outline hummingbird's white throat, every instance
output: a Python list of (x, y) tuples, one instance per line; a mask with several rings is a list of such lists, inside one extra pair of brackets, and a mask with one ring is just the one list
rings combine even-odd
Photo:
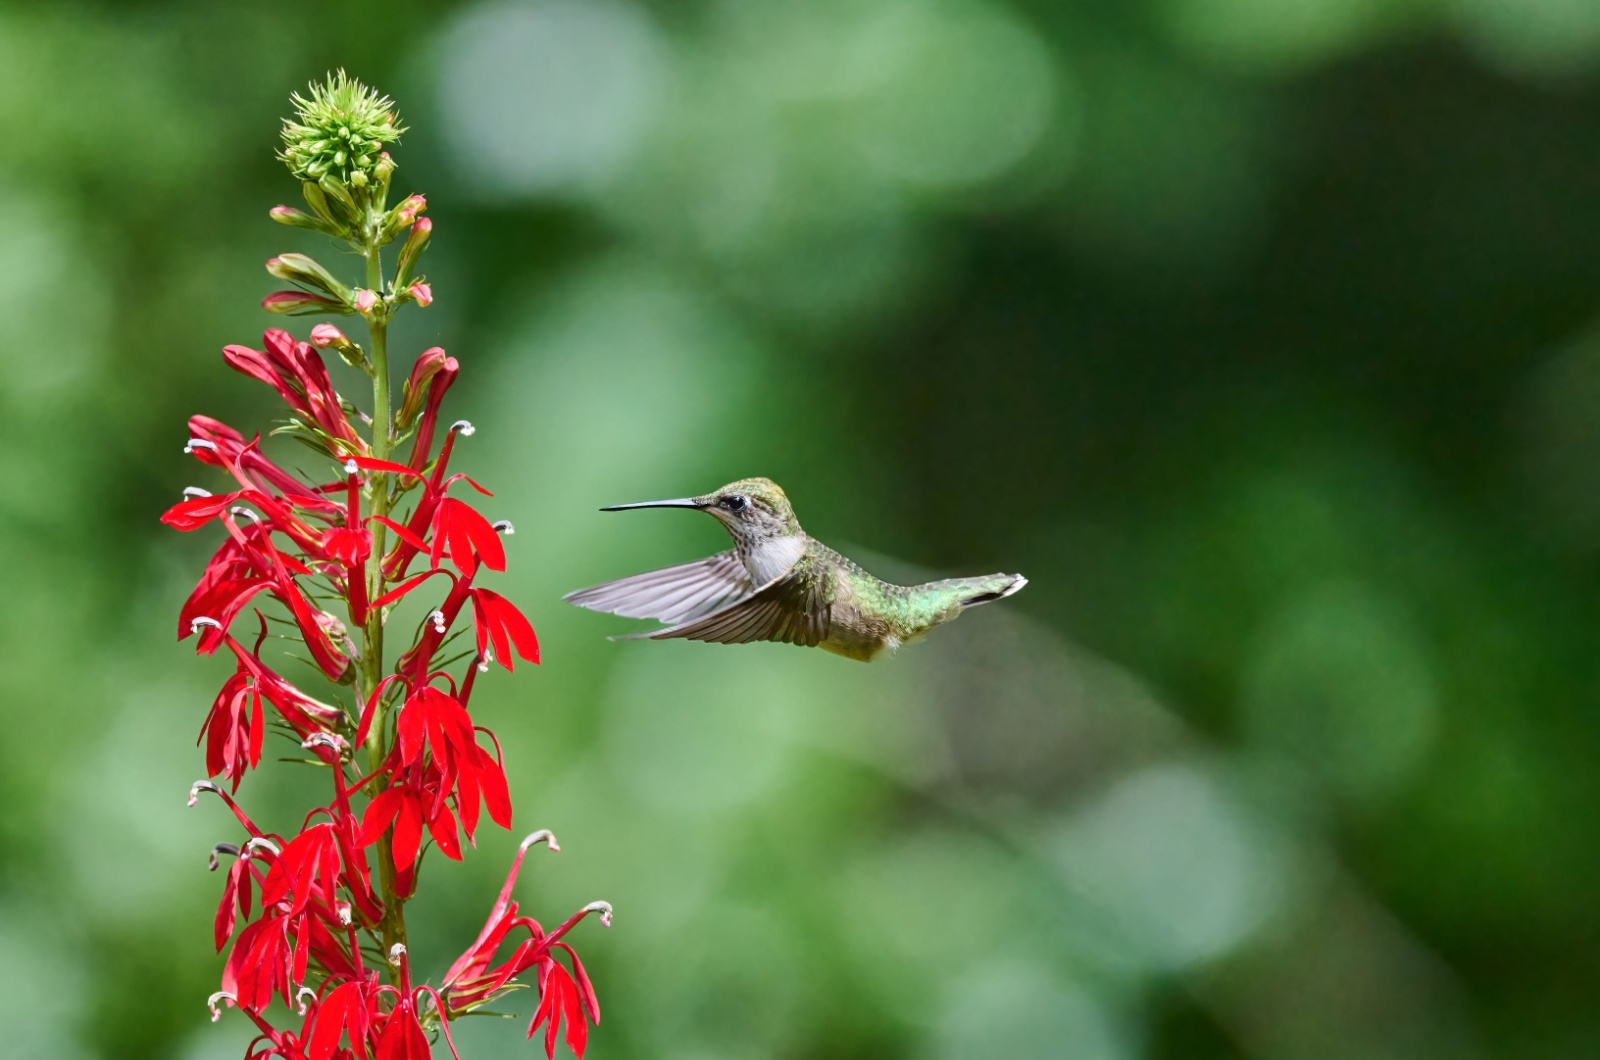
[(760, 539), (741, 551), (741, 557), (756, 586), (763, 586), (785, 574), (795, 566), (804, 550), (805, 539), (802, 535), (795, 534)]

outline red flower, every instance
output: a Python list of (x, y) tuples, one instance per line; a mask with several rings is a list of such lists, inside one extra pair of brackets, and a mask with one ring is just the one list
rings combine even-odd
[[(195, 415), (188, 420), (191, 444), (188, 450), (203, 462), (226, 468), (239, 481), (241, 486), (267, 492), (276, 489), (287, 502), (297, 507), (322, 512), (338, 512), (339, 506), (318, 494), (311, 488), (265, 457), (259, 450), (259, 435), (246, 444), (240, 432), (207, 416)], [(194, 446), (193, 440), (204, 442), (205, 446)]]
[(328, 1060), (333, 1057), (341, 1036), (347, 1037), (352, 1049), (362, 1056), (368, 1055), (368, 1043), (372, 1033), (379, 991), (366, 981), (348, 980), (335, 987), (324, 996), (312, 1014), (309, 1032), (305, 1035), (307, 1060)]
[[(224, 511), (223, 498), (206, 497), (184, 502), (170, 510), (163, 520), (184, 530), (201, 524), (198, 511), (213, 512), (229, 531), (231, 539), (218, 550), (180, 614), (180, 640), (194, 632), (197, 620), (212, 619), (216, 625), (199, 641), (199, 652), (209, 654), (221, 645), (223, 632), (246, 602), (263, 589), (268, 589), (288, 608), (316, 662), (330, 678), (339, 679), (348, 664), (348, 657), (335, 647), (328, 631), (340, 628), (336, 619), (312, 607), (294, 581), (294, 575), (311, 573), (303, 562), (281, 553), (271, 542), (269, 529), (282, 529), (253, 517), (249, 531), (240, 528), (230, 507)], [(251, 502), (267, 501), (264, 507), (275, 510), (270, 498), (249, 495)], [(247, 508), (241, 513), (255, 516)], [(225, 499), (239, 499), (235, 494)]]
[(506, 556), (498, 533), (487, 519), (465, 502), (446, 496), (440, 498), (433, 519), (433, 540), (430, 553), (431, 565), (437, 569), (447, 550), (453, 564), (464, 574), (473, 574), (480, 559), (490, 570), (505, 571)]
[(509, 671), (514, 670), (513, 652), (536, 665), (540, 661), (539, 646), (535, 632), (525, 616), (504, 597), (485, 589), (473, 589), (472, 593), (479, 657), (485, 662), (498, 661)]
[[(367, 446), (347, 420), (322, 358), (309, 343), (297, 342), (285, 331), (273, 327), (263, 334), (264, 351), (231, 344), (223, 349), (224, 361), (239, 371), (274, 387), (292, 411), (347, 453), (366, 453)], [(283, 292), (305, 300), (316, 297), (295, 292)]]
[(424, 402), (432, 413), (420, 428), (413, 445), (411, 467), (419, 472), (428, 460), (439, 405), (445, 393), (453, 383), (459, 371), (458, 362), (439, 347), (432, 347), (419, 356), (403, 389), (401, 405), (396, 417), (397, 427), (402, 430), (409, 428), (423, 410)]
[(360, 975), (357, 951), (338, 939), (334, 932), (346, 932), (350, 916), (337, 897), (343, 876), (338, 839), (333, 824), (323, 823), (306, 828), (279, 851), (275, 844), (255, 844), (269, 866), (261, 885), (260, 904), (264, 915), (242, 930), (225, 964), (222, 986), (242, 1008), (259, 1013), (267, 1007), (275, 993), (291, 1004), (291, 988), (304, 982), (312, 961), (327, 975), (346, 978)]
[[(580, 1059), (586, 1045), (589, 1023), (599, 1024), (600, 1010), (593, 987), (575, 952), (560, 939), (591, 912), (600, 912), (603, 924), (610, 925), (612, 910), (606, 902), (592, 902), (547, 935), (533, 919), (517, 915), (518, 907), (511, 894), (528, 847), (546, 840), (554, 851), (558, 848), (552, 834), (543, 830), (525, 838), (500, 893), (477, 940), (452, 965), (444, 977), (442, 992), (445, 1007), (453, 1014), (465, 1012), (487, 1002), (506, 990), (519, 973), (536, 967), (541, 1000), (529, 1029), (530, 1038), (541, 1024), (547, 1024), (545, 1044), (547, 1058), (552, 1056), (562, 1020), (567, 1024), (566, 1041)], [(494, 957), (512, 931), (520, 928), (529, 935), (502, 964), (493, 965)], [(552, 949), (564, 950), (572, 964), (571, 974), (553, 957)]]
[(474, 839), (481, 802), (488, 807), (490, 818), (503, 827), (510, 826), (511, 806), (502, 763), (477, 744), (476, 731), (465, 708), (456, 699), (434, 687), (424, 686), (405, 700), (397, 725), (397, 745), (391, 762), (384, 767), (390, 774), (389, 786), (375, 797), (366, 810), (358, 843), (364, 847), (377, 842), (392, 825), (392, 846), (397, 870), (410, 870), (420, 850), (424, 826), (446, 856), (459, 861), (462, 856), (457, 830), (457, 816), (469, 840)]
[(219, 867), (218, 854), (227, 854), (235, 858), (227, 873), (223, 894), (214, 921), (214, 937), (216, 949), (220, 952), (233, 933), (237, 915), (248, 919), (252, 904), (253, 888), (252, 861), (242, 856), (240, 847), (224, 843), (215, 845), (210, 861), (210, 868), (213, 872)]

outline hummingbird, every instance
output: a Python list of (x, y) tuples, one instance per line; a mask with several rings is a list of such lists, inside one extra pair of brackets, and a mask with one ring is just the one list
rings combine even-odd
[(694, 509), (710, 513), (728, 530), (736, 547), (700, 560), (631, 576), (567, 594), (563, 599), (577, 606), (631, 618), (654, 618), (666, 627), (611, 639), (686, 639), (722, 643), (777, 641), (821, 648), (852, 659), (869, 661), (886, 649), (891, 651), (959, 615), (967, 608), (1010, 596), (1028, 583), (1022, 575), (1001, 573), (903, 586), (881, 580), (804, 532), (784, 491), (771, 480), (759, 477), (739, 480), (703, 496), (608, 506), (602, 512), (664, 507)]

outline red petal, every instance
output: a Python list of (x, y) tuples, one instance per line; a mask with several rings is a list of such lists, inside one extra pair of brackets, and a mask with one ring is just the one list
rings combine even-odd
[[(358, 985), (353, 982), (347, 982), (337, 987), (327, 995), (319, 1005), (314, 1017), (314, 1023), (306, 1045), (307, 1060), (328, 1060), (336, 1048), (345, 1025), (348, 1011), (356, 999)], [(352, 1042), (359, 1047), (362, 1043)]]
[(461, 861), (463, 857), (457, 833), (456, 821), (448, 806), (440, 805), (435, 815), (428, 820), (428, 828), (439, 848), (446, 856), (454, 860)]
[(393, 849), (396, 869), (403, 872), (410, 869), (416, 859), (421, 843), (423, 821), (421, 809), (415, 798), (404, 798), (394, 824)]
[(235, 885), (231, 879), (225, 890), (214, 920), (214, 938), (217, 951), (220, 952), (233, 931), (236, 921)]
[(427, 694), (431, 689), (425, 687), (407, 699), (402, 706), (396, 728), (401, 761), (407, 764), (415, 763), (422, 752), (425, 733), (425, 718), (429, 709)]
[(426, 1037), (412, 1012), (406, 1007), (393, 1012), (386, 1021), (377, 1044), (376, 1054), (377, 1060), (430, 1060), (430, 1051)]
[(427, 544), (409, 529), (384, 516), (370, 516), (367, 522), (378, 521), (393, 531), (397, 537), (411, 547), (419, 551), (427, 550)]
[(366, 808), (363, 818), (361, 831), (357, 841), (359, 847), (367, 847), (377, 842), (395, 819), (405, 794), (402, 788), (391, 787), (378, 794)]
[(578, 990), (568, 977), (563, 988), (563, 1007), (567, 1024), (566, 1041), (577, 1057), (582, 1058), (587, 1041), (588, 1027)]
[(408, 466), (371, 457), (355, 456), (348, 459), (353, 460), (358, 467), (366, 470), (405, 475), (421, 481), (425, 480), (423, 475)]
[(598, 1024), (600, 1020), (600, 1009), (595, 991), (577, 954), (571, 947), (564, 943), (556, 943), (559, 947), (566, 951), (572, 963), (572, 968), (581, 1000), (591, 1022)]
[(479, 747), (477, 777), (484, 802), (493, 821), (504, 828), (510, 828), (512, 817), (512, 804), (509, 796), (507, 780), (501, 763)]

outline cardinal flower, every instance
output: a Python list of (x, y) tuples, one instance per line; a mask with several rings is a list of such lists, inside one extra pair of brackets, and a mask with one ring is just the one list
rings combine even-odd
[[(525, 838), (479, 937), (447, 970), (441, 994), (450, 1012), (466, 1012), (483, 1005), (512, 987), (517, 975), (534, 968), (541, 999), (528, 1031), (530, 1038), (541, 1025), (546, 1026), (545, 1049), (552, 1058), (561, 1026), (565, 1023), (567, 1044), (580, 1059), (585, 1049), (589, 1024), (599, 1024), (600, 1010), (593, 986), (575, 951), (561, 939), (590, 913), (599, 913), (604, 924), (610, 925), (612, 910), (608, 903), (596, 902), (584, 907), (548, 934), (533, 919), (518, 915), (518, 907), (511, 894), (528, 848), (545, 841), (553, 851), (559, 849), (552, 834), (542, 830)], [(493, 960), (514, 931), (528, 935), (505, 960), (497, 964)], [(571, 973), (553, 956), (556, 949), (564, 952), (572, 966)]]
[[(526, 849), (550, 833), (527, 837), (477, 941), (454, 962), (439, 989), (414, 981), (405, 946), (407, 909), (428, 844), (459, 861), (485, 817), (508, 828), (513, 814), (501, 744), (472, 714), (472, 694), (492, 663), (539, 662), (539, 640), (523, 611), (484, 582), (507, 567), (511, 525), (485, 514), (486, 488), (450, 467), (455, 442), (474, 433), (466, 419), (439, 428), (443, 402), (461, 367), (438, 346), (418, 355), (395, 408), (387, 369), (396, 351), (387, 327), (397, 313), (432, 303), (433, 291), (416, 267), (432, 236), (421, 194), (388, 206), (396, 164), (384, 147), (403, 131), (390, 101), (340, 72), (297, 97), (281, 155), (301, 184), (307, 211), (277, 206), (271, 219), (341, 240), (350, 252), (329, 268), (297, 250), (270, 258), (267, 271), (303, 289), (266, 295), (269, 312), (353, 315), (369, 332), (360, 345), (330, 323), (318, 322), (305, 343), (279, 327), (264, 331), (261, 348), (227, 345), (224, 363), (272, 388), (287, 410), (271, 433), (310, 445), (308, 471), (267, 456), (261, 439), (205, 415), (190, 418), (186, 450), (221, 481), (188, 488), (161, 518), (174, 529), (221, 538), (179, 613), (178, 638), (194, 638), (198, 654), (231, 654), (232, 664), (199, 729), (208, 777), (191, 786), (189, 803), (214, 793), (233, 815), (209, 862), (223, 883), (211, 930), (222, 961), (221, 986), (208, 1002), (215, 1019), (231, 1006), (256, 1029), (245, 1060), (429, 1060), (440, 1037), (457, 1060), (450, 1023), (521, 986), (537, 990), (528, 1035), (543, 1031), (547, 1056), (562, 1038), (581, 1056), (600, 1011), (589, 977), (564, 936), (592, 912), (609, 924), (610, 905), (592, 902), (548, 933), (510, 898)], [(289, 755), (299, 775), (324, 793), (287, 836), (259, 826), (234, 798), (283, 736), (298, 742)], [(338, 393), (318, 348), (338, 351), (344, 372), (366, 375), (371, 404)], [(247, 608), (257, 616), (253, 640), (235, 628)], [(424, 591), (432, 594), (415, 625), (410, 612)], [(441, 660), (456, 635), (469, 650)], [(382, 249), (404, 235), (397, 254)]]

